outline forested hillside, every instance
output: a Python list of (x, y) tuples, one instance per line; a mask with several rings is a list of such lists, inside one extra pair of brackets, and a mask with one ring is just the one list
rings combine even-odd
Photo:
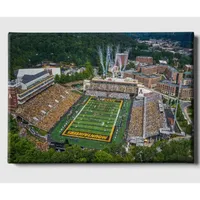
[[(14, 70), (22, 68), (28, 68), (35, 67), (36, 64), (40, 63), (45, 60), (55, 62), (59, 62), (74, 63), (78, 66), (84, 65), (88, 61), (94, 66), (99, 66), (98, 46), (102, 48), (105, 55), (107, 45), (112, 46), (114, 50), (118, 44), (120, 46), (120, 51), (122, 52), (128, 48), (130, 49), (129, 58), (130, 60), (135, 59), (136, 56), (152, 56), (157, 63), (159, 59), (168, 58), (169, 60), (169, 64), (173, 65), (172, 60), (174, 56), (172, 53), (168, 52), (142, 51), (148, 49), (148, 46), (145, 44), (139, 44), (132, 35), (123, 33), (9, 33), (9, 74), (11, 79), (14, 78)], [(179, 54), (175, 54), (175, 57), (179, 58), (181, 66), (185, 64), (189, 64), (193, 61), (190, 57), (182, 56)]]
[(15, 69), (27, 67), (31, 67), (34, 65), (39, 63), (44, 60), (50, 60), (54, 62), (58, 62), (63, 61), (69, 63), (73, 62), (77, 65), (85, 65), (86, 61), (90, 61), (92, 65), (98, 65), (98, 45), (105, 48), (109, 44), (115, 46), (119, 44), (122, 51), (126, 47), (133, 47), (136, 43), (134, 39), (124, 34), (120, 33), (94, 33), (96, 34), (88, 33), (26, 33), (9, 33), (10, 49), (10, 68), (12, 72)]

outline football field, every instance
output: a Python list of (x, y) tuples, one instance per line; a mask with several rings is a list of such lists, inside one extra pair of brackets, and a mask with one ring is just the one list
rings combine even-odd
[(83, 138), (93, 140), (97, 140), (106, 142), (110, 142), (112, 138), (119, 113), (123, 103), (123, 100), (111, 99), (102, 99), (104, 98), (99, 99), (95, 97), (90, 97), (89, 99), (75, 117), (69, 124), (64, 131), (63, 130), (62, 136), (74, 137), (79, 138)]

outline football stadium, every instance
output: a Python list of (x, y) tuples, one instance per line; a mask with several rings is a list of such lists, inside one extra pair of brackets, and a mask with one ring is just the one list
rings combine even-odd
[(87, 80), (83, 80), (82, 92), (78, 92), (72, 87), (59, 84), (54, 82), (54, 77), (57, 72), (60, 76), (59, 70), (51, 69), (38, 69), (32, 70), (27, 69), (20, 72), (15, 82), (10, 82), (9, 87), (9, 109), (19, 120), (22, 127), (28, 130), (31, 135), (45, 141), (49, 146), (57, 148), (58, 146), (64, 149), (65, 144), (71, 145), (76, 144), (83, 148), (98, 149), (103, 149), (113, 144), (125, 144), (144, 145), (145, 141), (149, 141), (156, 140), (163, 135), (168, 135), (172, 134), (173, 126), (173, 118), (169, 123), (164, 112), (162, 95), (145, 89), (140, 88), (141, 84), (135, 79), (129, 77), (123, 78), (123, 68), (126, 64), (127, 60), (126, 58), (127, 54), (117, 54), (117, 60), (121, 57), (119, 64), (118, 71), (115, 65), (111, 70), (113, 77), (107, 74), (109, 69), (104, 70), (102, 76), (97, 76)]

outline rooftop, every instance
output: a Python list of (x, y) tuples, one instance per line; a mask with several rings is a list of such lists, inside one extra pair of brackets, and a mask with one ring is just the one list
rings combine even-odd
[(153, 57), (145, 56), (138, 56), (135, 58), (147, 58), (151, 59)]
[(183, 73), (187, 75), (189, 74), (190, 76), (192, 73), (192, 71), (187, 71)]
[(132, 72), (133, 74), (138, 75), (142, 77), (151, 78), (156, 78), (161, 76), (155, 74), (149, 75), (144, 74), (140, 72)]
[(144, 68), (152, 68), (157, 66), (155, 65), (145, 65), (140, 67)]
[(123, 83), (132, 83), (136, 84), (137, 82), (137, 80), (136, 79), (128, 78), (123, 78), (125, 79), (119, 78), (113, 78), (109, 77), (105, 79), (100, 78), (96, 77), (95, 76), (92, 80), (92, 81), (107, 82)]
[(174, 86), (178, 87), (180, 85), (170, 82), (172, 81), (166, 80), (162, 80), (164, 81), (160, 81), (160, 83), (163, 83), (167, 85)]
[(43, 71), (41, 72), (40, 72), (34, 75), (29, 75), (25, 74), (22, 78), (22, 83), (24, 83), (25, 84), (30, 82), (36, 79), (37, 78), (38, 78), (48, 73), (47, 71)]
[(8, 86), (9, 84), (11, 86), (16, 84), (15, 80), (12, 80), (8, 82)]
[(176, 72), (178, 72), (176, 69), (171, 66), (168, 65), (168, 67), (171, 71)]
[(185, 88), (193, 88), (189, 85), (183, 85), (180, 87)]

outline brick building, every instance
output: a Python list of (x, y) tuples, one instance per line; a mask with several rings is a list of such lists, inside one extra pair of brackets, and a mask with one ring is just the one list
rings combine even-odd
[(16, 109), (18, 105), (17, 92), (16, 83), (14, 82), (9, 82), (8, 89), (8, 110), (9, 112), (14, 110)]
[(193, 88), (190, 86), (182, 86), (180, 94), (180, 99), (189, 99), (193, 98)]
[(182, 82), (183, 78), (183, 72), (179, 72), (177, 76), (177, 84), (180, 84)]
[(168, 79), (174, 82), (178, 81), (177, 80), (178, 71), (174, 68), (170, 66), (167, 66), (166, 71), (165, 69), (165, 74), (167, 78)]
[(149, 65), (141, 67), (141, 73), (148, 75), (155, 74), (157, 73), (157, 66), (155, 65)]
[[(177, 82), (177, 80), (179, 72), (174, 68), (170, 66), (166, 65), (146, 65), (140, 66), (139, 64), (139, 68), (138, 66), (137, 71), (147, 75), (156, 74), (165, 74), (166, 78), (174, 82)], [(182, 76), (183, 78), (183, 73)], [(181, 76), (180, 77), (181, 79)]]
[(168, 67), (168, 65), (164, 65), (160, 64), (158, 65), (157, 66), (157, 73), (164, 73)]
[(168, 95), (173, 96), (177, 96), (178, 92), (178, 84), (173, 83), (167, 80), (163, 80), (165, 81), (159, 82), (157, 84), (156, 89), (161, 92)]
[[(168, 95), (173, 96), (178, 96), (179, 89), (179, 85), (171, 82), (167, 80), (163, 80), (165, 81), (159, 82), (157, 84), (156, 89), (161, 92)], [(183, 85), (181, 87), (180, 95), (180, 99), (189, 99), (193, 98), (193, 88), (191, 86)]]
[(130, 70), (131, 71), (126, 71), (124, 74), (124, 78), (129, 77), (135, 79), (137, 79), (139, 83), (145, 84), (143, 85), (150, 88), (156, 87), (157, 84), (160, 80), (161, 79), (159, 75), (154, 75), (156, 74), (151, 75), (147, 75), (139, 72), (134, 72)]
[(136, 57), (136, 61), (137, 61), (141, 63), (153, 64), (153, 58), (152, 57), (142, 56), (138, 56)]
[(181, 84), (186, 85), (192, 85), (193, 83), (193, 79), (191, 78), (184, 78), (183, 81), (183, 83)]

